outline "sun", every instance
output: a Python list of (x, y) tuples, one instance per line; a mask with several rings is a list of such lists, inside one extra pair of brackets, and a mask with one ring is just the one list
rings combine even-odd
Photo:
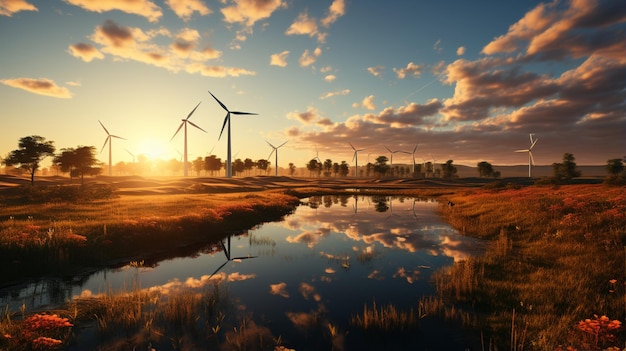
[(152, 139), (143, 139), (138, 145), (137, 153), (135, 156), (143, 155), (153, 160), (168, 158), (168, 151), (161, 141), (156, 140)]

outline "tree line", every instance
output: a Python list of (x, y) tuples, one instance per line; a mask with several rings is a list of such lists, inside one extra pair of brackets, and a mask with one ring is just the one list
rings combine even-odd
[[(58, 154), (53, 142), (37, 135), (19, 138), (18, 149), (11, 151), (7, 157), (1, 162), (7, 166), (18, 166), (30, 174), (31, 184), (34, 184), (34, 176), (43, 160), (47, 157), (53, 157), (52, 163), (63, 172), (69, 173), (71, 177), (80, 177), (83, 184), (85, 175), (94, 176), (100, 174), (102, 170), (102, 165), (96, 158), (96, 148), (92, 146), (79, 146), (75, 148), (62, 148)], [(389, 159), (385, 156), (378, 156), (373, 163), (369, 162), (359, 169), (355, 169), (355, 176), (360, 177), (383, 176), (407, 177), (438, 177), (447, 179), (458, 178), (457, 169), (452, 160), (445, 162), (437, 169), (435, 164), (431, 162), (409, 166), (388, 164)], [(326, 177), (347, 177), (350, 173), (350, 165), (345, 161), (337, 162), (327, 159), (322, 163), (318, 158), (314, 158), (304, 165), (309, 172), (309, 176)], [(565, 152), (562, 162), (553, 163), (553, 180), (560, 182), (581, 176), (581, 172), (577, 168), (573, 154)], [(268, 174), (272, 163), (267, 160), (263, 159), (255, 161), (248, 158), (234, 160), (232, 166), (234, 174), (250, 174), (253, 168)], [(209, 172), (213, 176), (225, 167), (225, 163), (214, 154), (203, 158), (199, 157), (190, 162), (198, 175), (202, 171)], [(616, 158), (607, 160), (606, 169), (609, 175), (607, 180), (614, 183), (626, 182), (624, 160)], [(476, 164), (479, 177), (497, 178), (501, 176), (500, 172), (495, 170), (489, 162), (483, 161)], [(290, 162), (287, 169), (290, 176), (294, 175), (297, 167)], [(175, 164), (172, 168), (180, 166), (180, 162), (174, 159)], [(140, 164), (142, 159), (140, 155)]]

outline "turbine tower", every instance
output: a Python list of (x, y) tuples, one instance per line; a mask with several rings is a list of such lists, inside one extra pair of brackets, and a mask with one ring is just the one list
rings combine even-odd
[(102, 123), (102, 122), (98, 120), (98, 121), (104, 130), (107, 134), (107, 138), (106, 138), (102, 148), (101, 153), (108, 142), (109, 146), (109, 176), (112, 176), (112, 138), (117, 138), (119, 139), (126, 140), (125, 138), (118, 136), (110, 134), (109, 132), (106, 128)]
[(236, 111), (231, 111), (218, 99), (209, 91), (210, 94), (227, 113), (224, 120), (222, 128), (219, 135), (218, 139), (219, 141), (226, 125), (228, 123), (227, 136), (227, 154), (226, 169), (227, 173), (226, 174), (227, 178), (232, 178), (231, 148), (231, 137), (230, 116), (231, 114), (240, 115), (258, 115), (257, 113), (253, 113)]
[(413, 165), (412, 171), (412, 175), (415, 176), (415, 170), (416, 166), (415, 153), (417, 149), (418, 145), (419, 144), (416, 144), (411, 154), (412, 154), (412, 163), (413, 161), (412, 167)]
[(183, 159), (184, 165), (184, 176), (187, 177), (188, 175), (188, 159), (187, 136), (187, 123), (191, 124), (194, 127), (206, 133), (206, 131), (200, 127), (189, 120), (192, 115), (200, 104), (200, 101), (193, 110), (188, 114), (187, 118), (180, 120), (182, 121), (178, 128), (170, 140), (170, 143), (181, 129), (184, 125), (184, 151), (183, 155), (184, 161)]
[(533, 133), (529, 133), (530, 143), (530, 147), (527, 149), (517, 150), (514, 152), (526, 152), (528, 153), (529, 161), (529, 165), (528, 163), (529, 169), (529, 173), (528, 177), (532, 179), (532, 170), (531, 166), (535, 164), (533, 156), (531, 151), (535, 145), (537, 143), (538, 139), (533, 139)]
[(275, 171), (275, 175), (278, 176), (278, 149), (287, 143), (287, 141), (276, 147), (267, 141), (266, 142), (271, 148), (272, 146), (272, 150), (268, 157), (268, 159), (270, 158), (273, 153), (275, 153), (275, 166), (276, 170)]
[(355, 161), (355, 177), (359, 176), (358, 175), (358, 152), (361, 151), (365, 150), (364, 148), (362, 149), (356, 149), (349, 141), (349, 144), (354, 151), (353, 159), (351, 160)]

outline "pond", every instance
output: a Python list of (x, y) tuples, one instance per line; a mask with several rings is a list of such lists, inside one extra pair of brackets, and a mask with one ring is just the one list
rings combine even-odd
[(147, 264), (135, 263), (119, 268), (102, 271), (72, 282), (47, 280), (11, 291), (0, 291), (0, 303), (14, 309), (24, 305), (30, 309), (56, 305), (76, 297), (141, 288), (169, 290), (176, 288), (205, 289), (218, 284), (236, 304), (238, 312), (270, 330), (297, 350), (328, 348), (315, 334), (309, 323), (335, 327), (343, 336), (341, 344), (347, 349), (374, 349), (398, 344), (400, 348), (408, 347), (421, 350), (478, 348), (477, 339), (463, 334), (458, 327), (444, 322), (429, 319), (422, 322), (418, 333), (399, 341), (386, 339), (370, 340), (351, 323), (353, 316), (364, 311), (364, 307), (392, 305), (402, 310), (416, 309), (420, 298), (436, 293), (429, 277), (439, 268), (481, 253), (484, 247), (481, 241), (463, 236), (442, 221), (437, 212), (438, 202), (405, 197), (355, 196), (322, 196), (305, 199), (293, 214), (286, 216), (283, 221), (264, 224), (245, 233), (231, 236), (219, 242), (204, 246), (193, 255)]

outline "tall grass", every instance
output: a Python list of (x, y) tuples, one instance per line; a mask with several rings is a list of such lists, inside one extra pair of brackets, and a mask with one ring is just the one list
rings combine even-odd
[[(459, 192), (446, 197), (456, 206), (441, 206), (442, 215), (449, 223), (469, 235), (491, 239), (490, 247), (484, 256), (456, 264), (434, 275), (439, 295), (479, 307), (485, 312), (481, 328), (492, 334), (495, 343), (516, 350), (554, 350), (560, 345), (584, 349), (584, 340), (576, 324), (595, 315), (609, 316), (613, 320), (625, 319), (624, 281), (626, 222), (626, 193), (623, 188), (607, 187), (600, 185), (575, 185), (556, 188), (535, 186), (516, 189), (486, 189)], [(624, 331), (613, 330), (614, 341), (607, 339), (598, 343), (597, 348), (625, 345)]]

